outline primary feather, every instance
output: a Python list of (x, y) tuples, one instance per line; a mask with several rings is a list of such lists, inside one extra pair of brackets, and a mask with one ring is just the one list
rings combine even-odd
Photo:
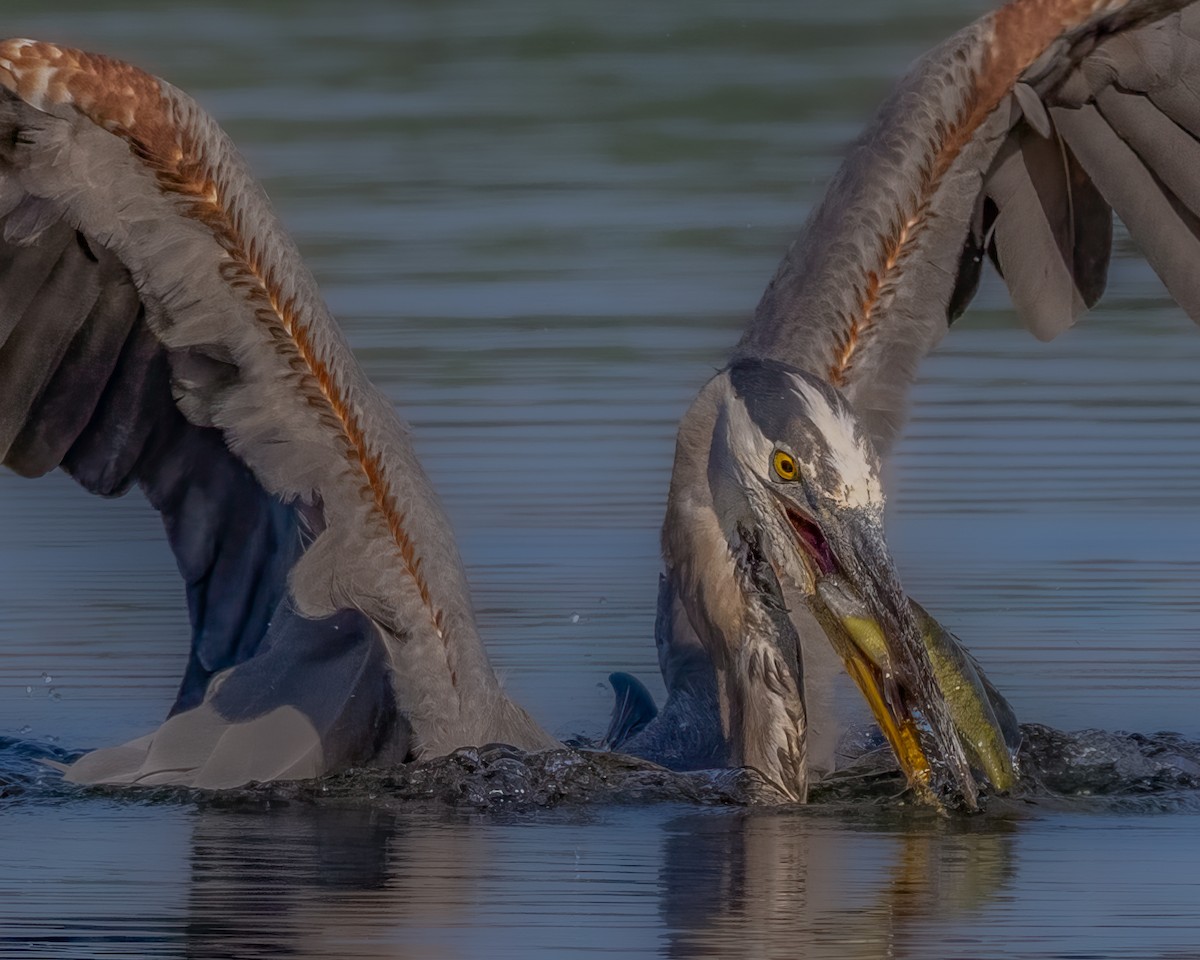
[(983, 251), (993, 254), (1024, 325), (1045, 340), (1067, 329), (1103, 292), (1111, 246), (1111, 209), (1115, 209), (1181, 306), (1200, 321), (1197, 256), (1195, 158), (1200, 109), (1191, 88), (1200, 78), (1200, 9), (1188, 0), (1016, 0), (970, 26), (917, 61), (860, 138), (777, 271), (734, 355), (781, 360), (822, 377), (842, 390), (868, 426), (878, 449), (887, 451), (903, 423), (908, 392), (921, 359), (935, 346), (972, 297)]
[[(1200, 47), (1200, 4), (1189, 0), (1015, 0), (952, 37), (915, 63), (856, 143), (778, 267), (728, 365), (697, 396), (680, 427), (662, 541), (673, 617), (659, 624), (660, 659), (671, 705), (685, 702), (671, 660), (705, 661), (719, 692), (707, 722), (729, 741), (748, 739), (727, 693), (745, 681), (730, 664), (756, 641), (738, 615), (746, 606), (731, 558), (736, 548), (719, 522), (735, 499), (716, 500), (709, 472), (721, 416), (720, 385), (743, 363), (760, 370), (780, 365), (841, 391), (879, 454), (886, 454), (904, 424), (908, 394), (921, 362), (973, 299), (986, 254), (998, 265), (1022, 323), (1043, 340), (1059, 335), (1100, 299), (1107, 279), (1114, 209), (1181, 306), (1200, 322), (1200, 147)], [(918, 691), (925, 722), (938, 737), (939, 763), (951, 766), (969, 802), (973, 787), (950, 719), (934, 686), (929, 655), (908, 631), (897, 644), (907, 685)], [(829, 688), (829, 670), (808, 668), (828, 647), (823, 628), (793, 609), (808, 694)], [(817, 450), (845, 443), (850, 431), (827, 423), (818, 430)], [(636, 738), (670, 741), (666, 709)], [(788, 437), (789, 452), (812, 461), (812, 438)], [(767, 400), (793, 410), (776, 394)]]

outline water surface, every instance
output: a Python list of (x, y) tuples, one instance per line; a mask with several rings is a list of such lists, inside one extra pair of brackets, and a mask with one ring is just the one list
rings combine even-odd
[[(266, 184), (369, 372), (413, 425), (419, 452), (445, 499), (470, 571), (484, 638), (511, 691), (558, 736), (600, 733), (610, 705), (603, 677), (616, 666), (657, 681), (651, 634), (661, 516), (676, 421), (693, 393), (728, 353), (783, 249), (844, 149), (903, 65), (986, 6), (940, 0), (843, 4), (494, 2), (97, 3), (12, 0), (4, 31), (71, 43), (135, 60), (195, 94), (233, 134)], [(661, 806), (486, 814), (432, 807), (397, 812), (372, 806), (253, 808), (88, 799), (11, 805), (0, 816), (0, 956), (532, 956), (1190, 957), (1200, 952), (1200, 818), (1036, 807), (946, 824), (906, 810), (745, 812)], [(1172, 729), (1200, 738), (1197, 520), (1200, 503), (1200, 337), (1124, 243), (1102, 309), (1049, 347), (1014, 329), (1004, 292), (994, 281), (924, 369), (890, 476), (891, 539), (908, 590), (971, 645), (1022, 717), (1066, 728)], [(132, 738), (157, 724), (171, 702), (187, 649), (182, 590), (153, 512), (136, 496), (100, 503), (58, 476), (31, 482), (0, 474), (0, 733), (81, 748)]]

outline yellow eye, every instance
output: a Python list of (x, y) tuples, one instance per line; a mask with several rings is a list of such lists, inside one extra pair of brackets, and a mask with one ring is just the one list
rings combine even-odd
[(786, 481), (793, 481), (797, 479), (799, 474), (798, 465), (792, 456), (782, 450), (778, 450), (773, 453), (772, 462), (774, 470), (779, 479)]

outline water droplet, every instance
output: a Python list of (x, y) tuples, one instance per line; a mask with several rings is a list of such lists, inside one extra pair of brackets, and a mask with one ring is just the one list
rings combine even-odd
[(27, 696), (32, 697), (33, 687), (28, 685), (26, 687)]
[(53, 682), (53, 677), (47, 672), (43, 671), (41, 674), (41, 678), (44, 684), (49, 684)]
[(58, 701), (62, 700), (62, 695), (60, 691), (55, 687), (51, 687), (48, 691), (48, 696), (51, 700)]
[(21, 735), (27, 735), (33, 732), (33, 727), (27, 724), (20, 728), (17, 732)]
[(569, 619), (572, 624), (579, 623), (581, 619), (580, 615), (576, 612), (571, 612)]

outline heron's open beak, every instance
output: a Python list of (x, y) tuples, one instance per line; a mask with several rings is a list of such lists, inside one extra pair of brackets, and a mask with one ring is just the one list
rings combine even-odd
[[(885, 542), (880, 511), (846, 506), (816, 520), (788, 501), (783, 501), (785, 516), (813, 576), (817, 589), (810, 599), (811, 608), (865, 699), (914, 790), (933, 803), (948, 789), (961, 795), (963, 804), (973, 810), (977, 804), (977, 790), (963, 748), (926, 649), (919, 624), (900, 582)], [(937, 755), (931, 758), (922, 743), (920, 728), (927, 730)]]

